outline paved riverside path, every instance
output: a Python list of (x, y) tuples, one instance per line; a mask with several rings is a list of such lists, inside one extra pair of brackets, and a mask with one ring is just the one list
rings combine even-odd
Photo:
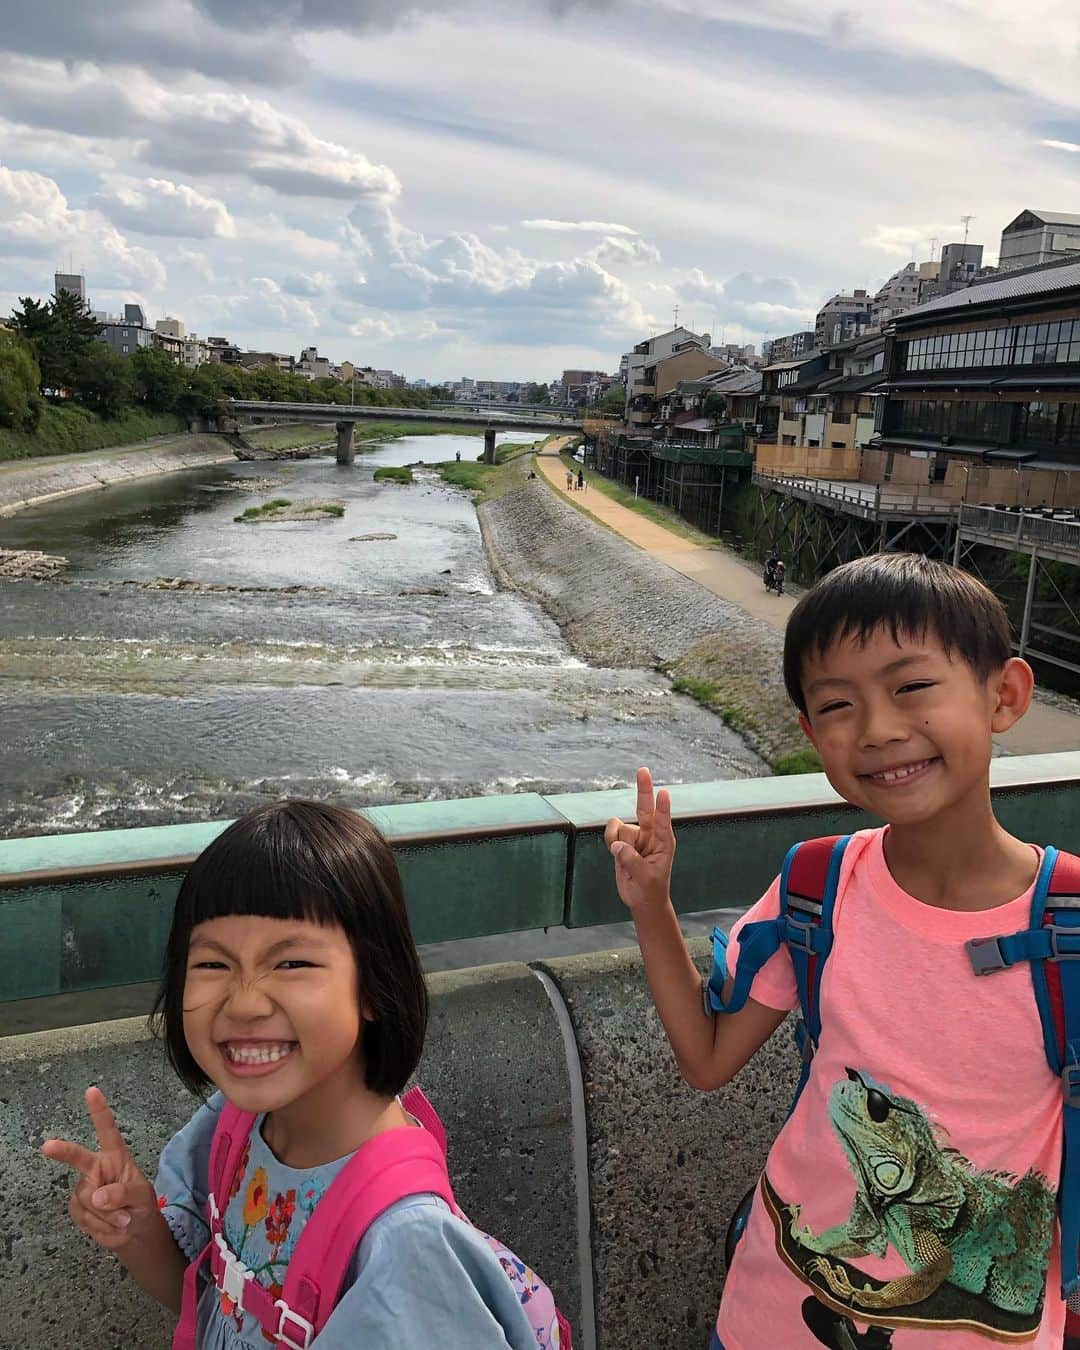
[[(759, 567), (747, 563), (722, 546), (707, 547), (695, 544), (612, 500), (598, 489), (566, 491), (565, 466), (559, 458), (555, 442), (550, 440), (536, 458), (538, 469), (552, 486), (589, 514), (661, 562), (780, 631), (798, 597), (765, 592)], [(1080, 749), (1080, 715), (1039, 699), (1015, 728), (994, 740), (1000, 751), (1017, 756)]]

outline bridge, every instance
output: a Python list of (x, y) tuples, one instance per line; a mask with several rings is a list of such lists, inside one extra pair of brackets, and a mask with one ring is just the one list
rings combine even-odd
[(354, 460), (353, 429), (357, 421), (398, 421), (427, 422), (484, 431), (484, 461), (494, 463), (495, 438), (499, 431), (513, 430), (572, 433), (585, 430), (582, 421), (573, 416), (491, 408), (481, 411), (398, 407), (281, 402), (268, 400), (243, 400), (229, 399), (226, 413), (239, 418), (260, 419), (270, 417), (291, 421), (334, 422), (337, 430), (337, 463), (350, 465)]

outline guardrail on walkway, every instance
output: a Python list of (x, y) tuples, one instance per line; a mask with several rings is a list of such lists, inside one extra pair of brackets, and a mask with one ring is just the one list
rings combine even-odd
[[(636, 807), (632, 790), (570, 794), (519, 794), (369, 808), (364, 812), (385, 832), (398, 854), (417, 942), (425, 943), (563, 925), (579, 927), (621, 921), (627, 916), (612, 883), (611, 862), (603, 841), (603, 825), (613, 814), (631, 818)], [(229, 822), (15, 839), (0, 842), (0, 1003), (156, 980), (175, 896), (190, 860)], [(835, 795), (822, 774), (677, 785), (671, 789), (679, 842), (674, 885), (677, 905), (683, 913), (752, 903), (768, 886), (788, 845), (799, 838), (858, 827), (865, 819)], [(1051, 836), (1080, 852), (1080, 753), (997, 759), (991, 771), (1000, 813), (1007, 826), (1023, 837)]]
[(1010, 539), (1015, 542), (1018, 548), (1043, 547), (1080, 555), (1080, 521), (1058, 519), (1024, 511), (1011, 511), (990, 507), (962, 505), (958, 522), (962, 531), (970, 531)]
[(753, 476), (754, 485), (799, 495), (805, 499), (836, 506), (852, 514), (860, 515), (867, 519), (877, 519), (883, 516), (939, 517), (944, 519), (956, 516), (959, 504), (934, 494), (930, 487), (921, 488), (917, 485), (910, 487), (828, 480), (756, 470)]

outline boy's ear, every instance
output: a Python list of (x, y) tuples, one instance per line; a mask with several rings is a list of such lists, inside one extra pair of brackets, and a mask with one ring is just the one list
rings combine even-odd
[(1001, 733), (1010, 729), (1027, 711), (1031, 703), (1034, 689), (1034, 674), (1029, 664), (1023, 659), (1014, 657), (1006, 661), (999, 675), (995, 692), (997, 702), (992, 714), (991, 729), (994, 733)]
[(799, 724), (804, 734), (816, 750), (818, 747), (814, 732), (810, 722), (806, 714), (800, 713), (798, 717)]

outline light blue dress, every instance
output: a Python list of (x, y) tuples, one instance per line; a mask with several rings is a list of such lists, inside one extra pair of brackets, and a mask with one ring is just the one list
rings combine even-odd
[[(358, 1246), (345, 1279), (343, 1295), (315, 1343), (322, 1350), (400, 1350), (404, 1347), (535, 1350), (536, 1341), (514, 1287), (480, 1233), (454, 1216), (442, 1200), (430, 1194), (401, 1199), (372, 1224)], [(309, 1169), (293, 1169), (280, 1163), (263, 1140), (261, 1116), (254, 1125), (224, 1217), (225, 1235), (232, 1251), (278, 1297), (289, 1260), (305, 1224), (349, 1156)], [(173, 1138), (162, 1153), (155, 1185), (162, 1212), (187, 1259), (196, 1257), (208, 1240), (206, 1213), (210, 1145), (223, 1098), (219, 1092)], [(256, 1322), (239, 1309), (225, 1310), (218, 1290), (205, 1283), (198, 1301), (198, 1350), (266, 1350), (269, 1343)]]

